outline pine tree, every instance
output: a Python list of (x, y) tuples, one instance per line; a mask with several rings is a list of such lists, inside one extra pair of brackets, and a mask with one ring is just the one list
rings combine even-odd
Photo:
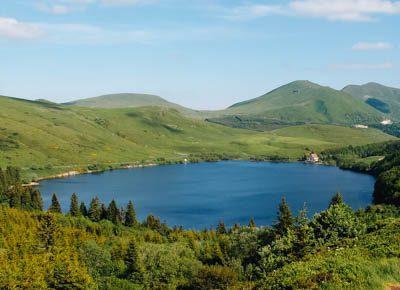
[(84, 217), (87, 217), (88, 215), (87, 207), (86, 206), (84, 202), (81, 202), (79, 210), (80, 210), (80, 214)]
[(33, 189), (31, 191), (31, 199), (32, 207), (35, 211), (36, 210), (42, 211), (43, 209), (43, 201), (39, 190)]
[(92, 221), (96, 222), (100, 221), (101, 217), (101, 211), (98, 197), (96, 197), (92, 199), (90, 205), (88, 212), (88, 216)]
[(139, 284), (144, 282), (144, 271), (140, 260), (138, 247), (136, 242), (133, 238), (129, 243), (128, 246), (124, 261), (127, 268), (126, 273), (126, 277), (133, 282), (137, 283)]
[(109, 205), (107, 212), (108, 212), (108, 219), (115, 224), (119, 224), (121, 222), (120, 217), (120, 212), (115, 201), (116, 200), (112, 200)]
[(56, 220), (54, 216), (48, 213), (46, 213), (39, 216), (39, 220), (40, 222), (38, 230), (38, 235), (45, 248), (48, 249), (55, 245), (55, 243), (58, 237), (59, 231), (59, 229), (57, 225)]
[(278, 215), (278, 221), (275, 225), (274, 227), (276, 232), (276, 234), (283, 236), (284, 235), (288, 232), (288, 230), (292, 228), (294, 220), (292, 216), (292, 213), (286, 201), (285, 197), (283, 197), (279, 206)]
[(31, 202), (31, 195), (28, 189), (22, 188), (21, 189), (21, 207), (27, 210), (31, 210), (32, 209)]
[(127, 207), (125, 215), (125, 220), (124, 222), (125, 226), (132, 227), (137, 225), (136, 213), (133, 205), (132, 201), (129, 201)]
[(251, 228), (255, 228), (256, 226), (256, 224), (254, 218), (252, 217), (249, 222), (249, 225), (247, 225)]
[(337, 192), (332, 198), (330, 202), (329, 207), (333, 206), (334, 205), (343, 204), (343, 198), (340, 192)]
[(217, 227), (217, 233), (220, 234), (226, 234), (227, 232), (225, 224), (223, 221), (220, 221)]
[(12, 188), (14, 189), (10, 191), (9, 204), (11, 208), (21, 208), (21, 192), (16, 188)]
[(100, 220), (104, 220), (108, 219), (108, 212), (107, 208), (103, 202), (100, 207)]
[(315, 241), (313, 232), (313, 228), (309, 224), (310, 222), (307, 215), (307, 209), (305, 203), (302, 210), (301, 210), (296, 218), (296, 223), (294, 227), (294, 231), (296, 235), (296, 238), (293, 246), (295, 255), (299, 257), (304, 256), (308, 249), (308, 247), (314, 241)]
[(62, 213), (61, 207), (57, 197), (56, 194), (53, 194), (52, 197), (51, 206), (50, 204), (49, 210), (50, 212), (55, 213)]
[(149, 214), (147, 217), (145, 222), (144, 223), (145, 226), (150, 229), (159, 231), (161, 228), (161, 222), (159, 218), (154, 216), (155, 215)]
[(78, 202), (78, 198), (76, 194), (77, 193), (73, 193), (71, 197), (70, 210), (69, 212), (71, 216), (77, 217), (80, 214)]

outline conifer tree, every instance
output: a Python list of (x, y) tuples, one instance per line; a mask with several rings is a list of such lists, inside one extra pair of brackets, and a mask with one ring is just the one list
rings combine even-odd
[(15, 208), (21, 208), (21, 194), (19, 190), (15, 190), (17, 189), (15, 188), (10, 192), (9, 203), (10, 207)]
[(77, 193), (73, 193), (71, 197), (70, 210), (69, 212), (71, 216), (77, 217), (80, 214), (78, 202), (78, 198), (76, 194)]
[(31, 199), (31, 195), (28, 189), (22, 188), (21, 189), (21, 207), (27, 210), (31, 210), (32, 208), (31, 203), (32, 205)]
[(137, 225), (136, 213), (134, 208), (133, 203), (132, 201), (129, 201), (127, 207), (125, 214), (125, 218), (124, 222), (125, 226), (132, 227)]
[(108, 215), (108, 219), (115, 224), (119, 224), (121, 222), (120, 217), (120, 212), (114, 199), (110, 203), (107, 211)]
[(292, 216), (292, 213), (286, 201), (285, 197), (282, 197), (281, 204), (280, 202), (278, 213), (278, 220), (274, 227), (277, 235), (285, 235), (288, 231), (288, 230), (292, 228), (294, 220)]
[(131, 239), (128, 245), (127, 252), (124, 261), (127, 268), (126, 273), (127, 278), (134, 282), (139, 284), (144, 282), (144, 271), (140, 260), (138, 247), (136, 241), (133, 239)]
[(255, 228), (256, 226), (256, 224), (254, 218), (252, 217), (249, 222), (249, 225), (247, 225), (251, 228)]
[(144, 223), (145, 226), (151, 229), (159, 231), (161, 228), (161, 222), (159, 218), (154, 216), (155, 215), (149, 214), (147, 217), (145, 222)]
[(49, 210), (50, 212), (55, 213), (60, 213), (62, 212), (60, 204), (56, 195), (57, 194), (53, 194), (52, 197), (51, 206), (50, 204)]
[(330, 202), (329, 207), (334, 205), (343, 204), (343, 197), (341, 193), (339, 192), (337, 192), (332, 198)]
[(102, 203), (100, 207), (100, 220), (104, 220), (108, 219), (108, 211), (104, 203)]
[(86, 206), (84, 202), (81, 202), (79, 210), (80, 210), (80, 214), (85, 217), (89, 216), (88, 215), (87, 207)]
[(227, 232), (225, 224), (223, 221), (220, 221), (217, 227), (217, 233), (220, 234), (226, 234)]
[(32, 207), (35, 211), (36, 210), (42, 211), (43, 209), (43, 201), (39, 190), (33, 189), (31, 191), (31, 199)]
[(97, 196), (91, 200), (90, 206), (88, 212), (88, 216), (92, 221), (96, 222), (100, 221), (101, 217), (101, 210), (98, 197)]
[(50, 248), (55, 245), (56, 240), (59, 233), (59, 229), (57, 225), (56, 220), (54, 216), (48, 213), (46, 213), (39, 216), (39, 220), (40, 222), (38, 230), (38, 235), (46, 250)]

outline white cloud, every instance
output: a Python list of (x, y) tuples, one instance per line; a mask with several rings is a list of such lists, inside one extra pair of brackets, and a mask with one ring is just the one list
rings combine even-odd
[(377, 15), (387, 15), (400, 14), (400, 1), (384, 0), (293, 0), (286, 4), (276, 5), (252, 4), (230, 8), (227, 18), (236, 19), (249, 19), (266, 16), (272, 14), (278, 14), (282, 15), (321, 18), (333, 21), (373, 21)]
[(365, 51), (374, 50), (372, 51), (381, 50), (388, 50), (393, 48), (392, 44), (385, 42), (359, 42), (353, 45), (352, 50), (357, 51)]
[(244, 20), (262, 17), (272, 14), (282, 14), (284, 13), (283, 8), (282, 6), (276, 5), (264, 5), (260, 4), (258, 5), (247, 5), (236, 7), (227, 11), (226, 15), (224, 17), (228, 19), (237, 20)]
[(388, 63), (368, 64), (335, 64), (331, 65), (332, 70), (333, 69), (346, 70), (382, 70), (391, 69), (394, 67), (393, 63), (387, 62)]
[(189, 27), (174, 29), (127, 29), (117, 30), (99, 26), (74, 23), (29, 23), (21, 22), (15, 19), (5, 18), (0, 18), (0, 38), (15, 39), (24, 39), (34, 41), (38, 41), (46, 43), (68, 45), (86, 45), (134, 43), (148, 45), (158, 42), (179, 41), (187, 41), (189, 38), (197, 41), (206, 41), (212, 39), (221, 39), (221, 37), (237, 37), (242, 32), (235, 30), (228, 30), (223, 27)]
[(19, 21), (13, 18), (4, 18), (0, 17), (0, 39), (2, 38), (18, 40), (24, 40), (35, 39), (41, 37), (44, 33), (44, 32), (39, 25), (30, 23), (23, 22), (19, 22)]
[(377, 14), (393, 14), (400, 13), (400, 1), (378, 0), (299, 0), (290, 2), (289, 7), (299, 15), (324, 18), (331, 20), (354, 21), (368, 21), (373, 20), (373, 16)]
[(107, 6), (124, 6), (135, 5), (148, 4), (153, 2), (155, 1), (149, 0), (100, 0), (100, 3)]
[(78, 11), (83, 11), (91, 5), (110, 6), (131, 6), (149, 4), (154, 2), (157, 0), (37, 0), (36, 7), (41, 11), (53, 14), (65, 14)]
[(61, 24), (41, 23), (36, 23), (22, 22), (13, 18), (4, 18), (0, 17), (0, 39), (14, 40), (39, 41), (60, 44), (84, 44), (115, 43), (148, 43), (160, 36), (159, 32), (142, 30), (112, 30), (105, 28), (91, 25), (68, 23)]

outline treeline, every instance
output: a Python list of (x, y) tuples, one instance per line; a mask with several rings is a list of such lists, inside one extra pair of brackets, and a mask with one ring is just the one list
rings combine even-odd
[(400, 123), (394, 123), (390, 125), (375, 124), (371, 125), (371, 126), (384, 132), (391, 135), (398, 137), (400, 137)]
[[(311, 289), (322, 288), (376, 289), (388, 281), (378, 279), (370, 265), (378, 267), (381, 259), (385, 260), (380, 273), (380, 279), (400, 279), (396, 259), (400, 256), (399, 209), (392, 207), (374, 206), (355, 212), (344, 203), (341, 194), (335, 194), (327, 209), (309, 219), (305, 208), (294, 216), (284, 198), (278, 207), (276, 222), (271, 226), (257, 227), (252, 219), (248, 226), (236, 225), (228, 228), (221, 220), (216, 230), (193, 231), (176, 228), (163, 231), (158, 228), (159, 221), (149, 218), (142, 224), (131, 221), (130, 226), (125, 226), (126, 220), (115, 223), (110, 220), (115, 209), (110, 202), (109, 218), (101, 220), (97, 214), (85, 218), (78, 205), (77, 197), (71, 197), (70, 211), (65, 215), (59, 214), (59, 205), (54, 201), (48, 212), (35, 212), (27, 214), (0, 206), (0, 246), (2, 250), (0, 254), (0, 289), (7, 289), (182, 289)], [(91, 207), (97, 210), (100, 206)]]
[[(400, 205), (400, 141), (390, 141), (392, 142), (377, 143), (354, 147), (352, 146), (340, 149), (328, 150), (322, 153), (321, 155), (324, 161), (329, 163), (333, 163), (342, 168), (369, 173), (375, 175), (377, 178), (375, 185), (373, 196), (373, 201), (378, 204), (383, 203), (398, 205)], [(369, 158), (376, 158), (370, 161)]]
[(12, 186), (20, 183), (21, 182), (20, 177), (20, 172), (18, 168), (8, 166), (4, 171), (0, 166), (0, 193), (7, 191)]
[(10, 207), (14, 208), (30, 210), (43, 210), (43, 203), (40, 192), (38, 190), (31, 187), (23, 187), (21, 184), (20, 169), (12, 167), (7, 167), (6, 171), (0, 168), (0, 203), (7, 203)]

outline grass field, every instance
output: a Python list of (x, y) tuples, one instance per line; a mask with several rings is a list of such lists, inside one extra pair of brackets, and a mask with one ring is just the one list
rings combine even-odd
[(309, 125), (290, 127), (268, 132), (258, 132), (232, 128), (184, 117), (174, 109), (151, 107), (120, 109), (101, 109), (70, 107), (43, 102), (36, 102), (0, 97), (0, 166), (17, 165), (40, 176), (50, 173), (63, 172), (70, 168), (83, 167), (93, 164), (110, 164), (140, 162), (144, 160), (151, 161), (161, 157), (169, 159), (182, 159), (189, 154), (198, 153), (224, 153), (240, 158), (248, 158), (252, 156), (280, 156), (296, 159), (303, 155), (305, 150), (318, 150), (352, 144), (357, 145), (388, 140), (395, 138), (373, 129), (362, 130), (345, 127), (322, 125)]

